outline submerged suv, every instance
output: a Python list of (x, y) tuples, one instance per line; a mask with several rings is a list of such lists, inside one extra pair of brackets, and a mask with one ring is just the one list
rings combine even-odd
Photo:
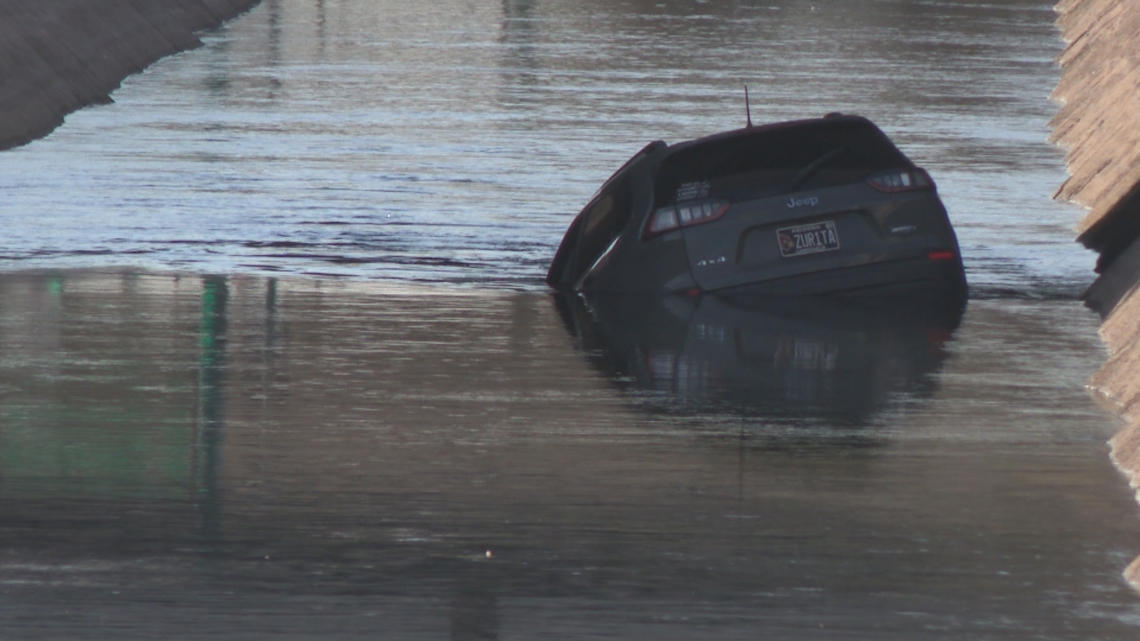
[(616, 172), (572, 222), (548, 270), (547, 283), (555, 289), (588, 293), (701, 293), (801, 295), (936, 288), (964, 301), (967, 287), (956, 237), (930, 176), (899, 151), (880, 129), (864, 117), (833, 114), (824, 117), (748, 128), (672, 145), (659, 141), (649, 144)]

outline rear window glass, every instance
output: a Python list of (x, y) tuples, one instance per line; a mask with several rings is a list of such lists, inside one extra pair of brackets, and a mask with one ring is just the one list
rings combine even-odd
[(602, 192), (579, 214), (560, 247), (548, 275), (548, 282), (557, 287), (574, 285), (619, 235), (631, 218), (633, 193), (631, 181), (627, 178), (620, 178), (605, 185)]
[(877, 127), (865, 119), (849, 117), (774, 125), (681, 144), (661, 162), (655, 181), (655, 202), (659, 207), (697, 198), (714, 197), (737, 201), (779, 194), (795, 189), (808, 189), (862, 181), (875, 172), (913, 165)]
[(619, 234), (631, 218), (632, 193), (631, 182), (626, 179), (614, 183), (587, 208), (583, 215), (583, 226), (577, 250), (577, 261), (579, 268), (583, 270), (590, 267)]

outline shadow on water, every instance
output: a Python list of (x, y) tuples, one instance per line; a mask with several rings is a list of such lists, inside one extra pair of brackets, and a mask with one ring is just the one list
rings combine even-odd
[[(833, 298), (760, 298), (600, 296), (591, 298), (563, 295), (554, 298), (561, 318), (578, 347), (594, 367), (619, 388), (643, 411), (696, 417), (712, 415), (739, 419), (752, 436), (763, 438), (765, 424), (799, 425), (806, 429), (781, 436), (810, 444), (828, 432), (845, 436), (826, 440), (830, 445), (868, 445), (876, 442), (873, 430), (862, 429), (874, 424), (877, 414), (901, 393), (919, 399), (931, 396), (937, 387), (936, 374), (949, 354), (945, 348), (961, 320), (965, 307), (923, 297), (856, 300)], [(824, 434), (806, 428), (820, 425)]]
[[(1133, 627), (1139, 606), (1118, 575), (1139, 535), (1126, 490), (1087, 433), (1090, 419), (1058, 378), (1089, 351), (1048, 334), (1061, 309), (1041, 303), (973, 302), (965, 317), (919, 304), (858, 305), (837, 301), (722, 300), (717, 298), (553, 300), (547, 295), (295, 279), (74, 272), (0, 276), (0, 620), (7, 638), (133, 638), (249, 638), (276, 629), (300, 638), (741, 638), (763, 633), (779, 638), (831, 639), (837, 627), (855, 638), (1057, 638), (1056, 629), (1079, 628), (1070, 638), (1105, 638)], [(1050, 342), (1049, 351), (1021, 361), (1031, 336)], [(1028, 394), (1031, 413), (1016, 409)]]

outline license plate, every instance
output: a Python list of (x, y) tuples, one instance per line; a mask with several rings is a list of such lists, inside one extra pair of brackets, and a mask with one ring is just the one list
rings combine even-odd
[(781, 228), (776, 230), (781, 256), (790, 257), (835, 250), (840, 249), (840, 242), (834, 220)]

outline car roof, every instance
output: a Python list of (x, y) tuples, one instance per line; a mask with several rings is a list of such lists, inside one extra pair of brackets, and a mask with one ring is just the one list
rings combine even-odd
[(661, 159), (663, 165), (689, 164), (722, 167), (722, 171), (732, 171), (734, 165), (747, 165), (753, 168), (798, 168), (838, 147), (844, 147), (849, 151), (837, 165), (880, 166), (884, 167), (913, 166), (911, 162), (876, 125), (866, 118), (853, 115), (831, 115), (826, 117), (782, 122), (734, 130), (670, 145)]

